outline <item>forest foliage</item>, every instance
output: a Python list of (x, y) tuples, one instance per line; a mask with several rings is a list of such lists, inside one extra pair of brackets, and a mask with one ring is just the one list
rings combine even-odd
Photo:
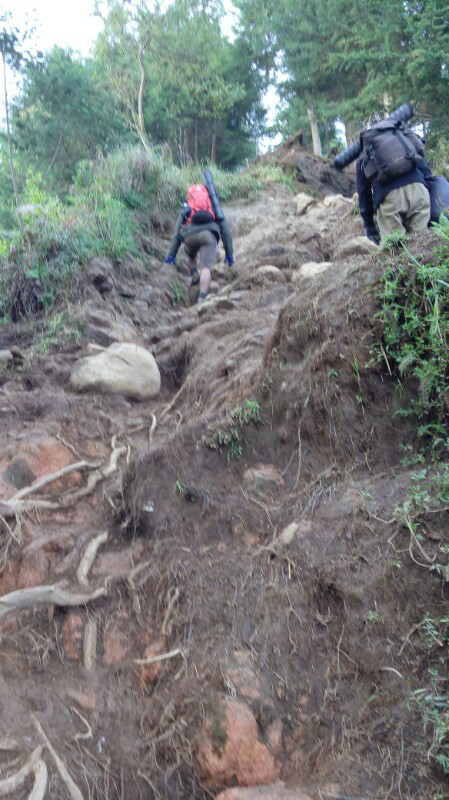
[[(5, 80), (3, 108), (4, 125), (0, 135), (0, 235), (2, 251), (22, 222), (16, 206), (30, 202), (31, 188), (39, 186), (57, 207), (80, 210), (86, 198), (86, 176), (105, 174), (105, 162), (122, 163), (137, 144), (148, 159), (188, 172), (208, 162), (226, 170), (238, 170), (257, 154), (261, 137), (279, 131), (286, 137), (301, 128), (308, 142), (311, 118), (317, 122), (325, 154), (342, 146), (335, 132), (343, 126), (349, 141), (371, 120), (406, 101), (414, 105), (416, 121), (425, 127), (428, 151), (440, 168), (446, 168), (449, 118), (449, 20), (447, 3), (437, 0), (406, 1), (376, 0), (233, 0), (234, 15), (230, 17), (219, 0), (174, 0), (170, 3), (132, 3), (119, 0), (93, 0), (93, 11), (101, 21), (101, 29), (89, 58), (57, 47), (41, 55), (32, 48), (33, 30), (18, 31), (10, 13), (0, 14), (0, 54), (9, 82), (14, 75), (20, 90), (10, 97)], [(280, 100), (276, 120), (268, 125), (263, 99), (268, 88), (276, 86)], [(132, 191), (126, 202), (137, 207), (146, 196)], [(115, 194), (111, 184), (103, 193), (102, 202)]]

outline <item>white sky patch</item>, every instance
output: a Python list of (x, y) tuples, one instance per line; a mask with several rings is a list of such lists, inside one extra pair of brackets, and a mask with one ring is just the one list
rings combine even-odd
[(78, 0), (70, 3), (51, 0), (14, 0), (14, 5), (8, 0), (9, 9), (12, 13), (12, 20), (14, 25), (23, 30), (28, 22), (34, 23), (36, 28), (33, 38), (33, 48), (45, 51), (57, 45), (63, 48), (70, 48), (87, 56), (102, 26), (101, 20), (93, 16), (94, 5), (93, 0)]

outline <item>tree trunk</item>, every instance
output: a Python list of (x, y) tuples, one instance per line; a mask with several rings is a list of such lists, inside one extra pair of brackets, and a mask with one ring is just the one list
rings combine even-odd
[(183, 154), (182, 141), (183, 137), (182, 133), (182, 128), (183, 127), (179, 126), (179, 137), (177, 143), (178, 150), (179, 152), (180, 166), (183, 166)]
[(145, 128), (143, 109), (143, 101), (145, 81), (146, 77), (143, 59), (143, 43), (139, 47), (138, 58), (141, 71), (141, 77), (138, 96), (138, 130), (139, 136), (145, 150), (148, 152), (150, 148)]
[(16, 178), (13, 157), (12, 142), (9, 117), (9, 109), (7, 89), (6, 66), (6, 60), (3, 50), (2, 52), (2, 58), (4, 74), (4, 99), (7, 134), (11, 178), (13, 185), (16, 206), (20, 231), (24, 234), (22, 218), (19, 208), (19, 201)]
[(211, 153), (211, 162), (215, 164), (216, 158), (216, 151), (217, 129), (217, 121), (218, 120), (214, 119), (213, 126), (212, 134)]
[(189, 129), (190, 128), (186, 127), (184, 133), (184, 162), (186, 166), (190, 163), (191, 163), (192, 158), (191, 160), (189, 149)]
[(310, 125), (312, 138), (313, 147), (313, 151), (314, 155), (322, 156), (322, 148), (321, 141), (319, 133), (318, 126), (315, 119), (313, 109), (308, 109), (307, 113)]
[(194, 152), (195, 164), (198, 165), (198, 119), (196, 119), (195, 122), (195, 127), (194, 148)]

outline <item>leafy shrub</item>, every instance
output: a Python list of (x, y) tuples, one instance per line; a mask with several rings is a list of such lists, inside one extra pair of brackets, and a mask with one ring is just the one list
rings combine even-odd
[[(32, 212), (24, 215), (25, 233), (15, 232), (11, 237), (0, 238), (0, 317), (6, 316), (18, 291), (27, 279), (38, 280), (42, 288), (40, 303), (47, 309), (64, 292), (70, 295), (70, 285), (77, 270), (93, 256), (102, 255), (121, 260), (127, 252), (137, 256), (139, 224), (147, 227), (151, 219), (161, 219), (172, 225), (189, 184), (203, 181), (202, 167), (193, 165), (181, 169), (164, 160), (162, 151), (155, 149), (148, 152), (140, 147), (126, 146), (104, 157), (79, 163), (71, 193), (64, 202), (48, 193), (41, 175), (28, 171), (22, 201), (32, 207)], [(289, 183), (281, 168), (260, 164), (242, 172), (228, 172), (212, 167), (218, 194), (223, 201), (236, 197), (253, 197), (271, 182)]]
[(229, 461), (234, 458), (240, 458), (243, 452), (244, 441), (241, 431), (242, 428), (251, 424), (256, 424), (260, 422), (260, 407), (256, 400), (247, 399), (243, 404), (227, 411), (224, 417), (215, 424), (208, 435), (203, 438), (204, 443), (209, 447), (213, 449), (219, 449), (223, 447), (227, 447), (227, 460)]
[[(406, 376), (416, 381), (417, 391), (408, 408), (402, 410), (402, 414), (412, 415), (418, 420), (418, 435), (432, 439), (433, 447), (449, 447), (449, 439), (446, 431), (449, 407), (449, 373), (447, 368), (449, 351), (449, 247), (444, 247), (431, 263), (425, 264), (418, 262), (405, 248), (406, 262), (389, 266), (384, 276), (382, 291), (382, 309), (380, 314), (383, 324), (383, 337), (386, 356), (400, 383)], [(449, 228), (449, 224), (438, 229), (444, 236)]]

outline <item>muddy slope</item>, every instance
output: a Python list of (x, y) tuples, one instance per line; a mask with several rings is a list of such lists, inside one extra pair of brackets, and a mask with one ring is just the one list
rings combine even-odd
[[(76, 315), (82, 320), (83, 338), (51, 340), (44, 319), (1, 328), (1, 348), (17, 345), (23, 353), (0, 372), (1, 458), (1, 504), (15, 496), (31, 502), (24, 512), (1, 520), (0, 600), (13, 591), (45, 585), (90, 597), (73, 605), (51, 601), (2, 617), (1, 624), (0, 685), (1, 734), (14, 740), (13, 751), (0, 748), (2, 777), (13, 772), (43, 740), (35, 719), (42, 725), (84, 798), (207, 798), (236, 786), (225, 798), (432, 797), (443, 780), (423, 755), (422, 724), (409, 694), (428, 667), (426, 652), (410, 643), (410, 634), (428, 606), (443, 604), (440, 581), (410, 558), (408, 533), (396, 525), (394, 511), (411, 479), (398, 448), (414, 434), (395, 413), (399, 401), (387, 370), (368, 367), (374, 338), (375, 285), (384, 268), (382, 257), (369, 253), (366, 241), (352, 241), (364, 231), (350, 203), (341, 198), (315, 202), (306, 210), (281, 188), (272, 189), (267, 217), (265, 200), (231, 203), (226, 212), (235, 235), (236, 269), (231, 274), (221, 261), (214, 272), (215, 296), (201, 308), (187, 306), (187, 278), (149, 258), (144, 265), (93, 263), (85, 271)], [(138, 401), (119, 395), (74, 393), (67, 382), (74, 362), (93, 344), (105, 346), (114, 341), (131, 341), (151, 349), (161, 370), (162, 390), (156, 400)], [(49, 770), (46, 798), (68, 798), (68, 787), (45, 747), (42, 756)], [(31, 481), (76, 464), (57, 480), (27, 495)], [(86, 572), (86, 547), (99, 536), (97, 553)], [(28, 798), (31, 777), (12, 796)], [(273, 788), (248, 795), (243, 788), (262, 784)], [(99, 479), (91, 491), (84, 491), (94, 473)], [(425, 549), (431, 557), (437, 545), (429, 541)]]

